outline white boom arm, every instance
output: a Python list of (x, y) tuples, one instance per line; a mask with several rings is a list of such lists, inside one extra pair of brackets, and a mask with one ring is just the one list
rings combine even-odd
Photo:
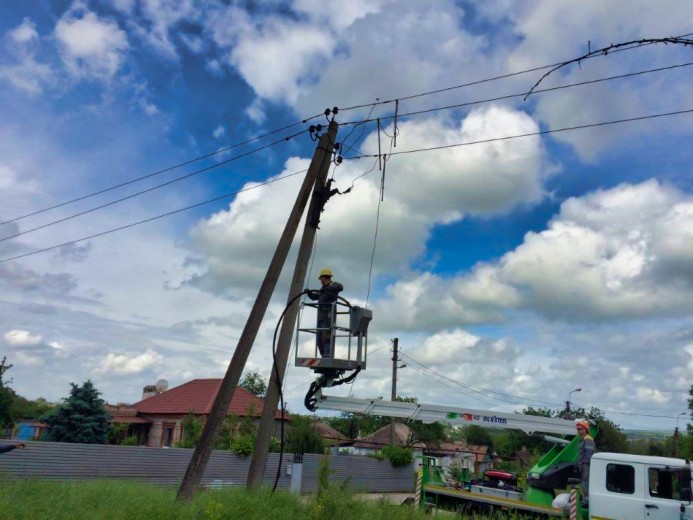
[(529, 434), (536, 432), (570, 435), (576, 435), (575, 422), (568, 420), (521, 414), (496, 412), (490, 411), (443, 406), (371, 399), (361, 399), (333, 396), (325, 396), (318, 393), (315, 408), (345, 412), (419, 420), (425, 423), (442, 422), (454, 425), (477, 425), (482, 427), (514, 429), (521, 430)]

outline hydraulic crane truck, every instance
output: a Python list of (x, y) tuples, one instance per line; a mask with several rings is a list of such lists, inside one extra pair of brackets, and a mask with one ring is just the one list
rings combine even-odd
[[(368, 325), (373, 317), (370, 310), (351, 305), (341, 297), (332, 310), (330, 358), (319, 358), (316, 348), (307, 356), (296, 350), (296, 366), (312, 368), (319, 376), (311, 385), (305, 399), (305, 406), (312, 411), (319, 409), (416, 420), (426, 423), (442, 422), (454, 425), (476, 425), (489, 428), (518, 429), (528, 434), (537, 433), (553, 434), (549, 439), (555, 446), (528, 471), (525, 490), (490, 480), (447, 483), (432, 457), (423, 457), (418, 481), (419, 506), (447, 508), (459, 511), (518, 514), (538, 518), (564, 517), (599, 520), (693, 520), (691, 477), (693, 467), (689, 461), (681, 459), (609, 453), (598, 453), (593, 456), (590, 467), (589, 507), (583, 509), (575, 469), (580, 441), (573, 421), (546, 417), (426, 404), (322, 395), (322, 389), (350, 382), (366, 367)], [(566, 509), (551, 506), (557, 492), (566, 491), (571, 488), (570, 507)], [(300, 321), (297, 330), (297, 345), (299, 332), (317, 334), (321, 329), (300, 326)], [(346, 345), (338, 349), (338, 340), (346, 340)], [(348, 317), (348, 323), (340, 323), (340, 318)], [(597, 434), (596, 428), (591, 427), (592, 437)]]

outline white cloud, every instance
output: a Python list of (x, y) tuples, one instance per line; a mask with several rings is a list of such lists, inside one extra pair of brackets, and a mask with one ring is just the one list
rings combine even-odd
[[(446, 281), (427, 272), (407, 281), (396, 282), (390, 290), (392, 300), (407, 302), (404, 323), (413, 329), (497, 320), (501, 313), (516, 309), (531, 309), (549, 318), (569, 321), (627, 319), (688, 314), (693, 308), (693, 196), (651, 180), (637, 185), (626, 184), (565, 201), (545, 231), (527, 233), (522, 244), (493, 263), (479, 265), (470, 273)], [(387, 318), (394, 323), (397, 317), (387, 313), (392, 301), (377, 302)]]
[(3, 335), (4, 340), (7, 345), (14, 347), (27, 347), (36, 346), (41, 344), (43, 339), (41, 335), (37, 334), (33, 334), (29, 331), (23, 330), (10, 330)]
[(157, 365), (163, 361), (163, 356), (151, 349), (147, 349), (144, 353), (134, 357), (130, 357), (124, 354), (119, 354), (109, 353), (100, 363), (99, 367), (96, 371), (100, 373), (109, 373), (117, 375), (130, 375), (140, 373)]
[(636, 391), (636, 399), (642, 403), (651, 405), (653, 404), (660, 405), (666, 403), (669, 399), (669, 397), (664, 395), (657, 389), (650, 388), (646, 387), (639, 387)]
[[(439, 152), (397, 156), (388, 161), (385, 197), (380, 216), (380, 237), (374, 272), (405, 273), (409, 263), (423, 253), (431, 226), (459, 220), (468, 214), (489, 215), (504, 213), (519, 205), (534, 203), (543, 197), (542, 182), (551, 169), (546, 162), (540, 138), (490, 143), (473, 147), (453, 148)], [(242, 193), (234, 200), (228, 211), (222, 211), (199, 223), (192, 231), (195, 249), (205, 256), (208, 273), (195, 277), (194, 282), (213, 291), (254, 286), (260, 281), (294, 200), (285, 194), (297, 192), (302, 179), (296, 176), (276, 186), (263, 187)], [(316, 263), (331, 266), (341, 273), (364, 273), (368, 271), (376, 206), (380, 195), (378, 171), (360, 179), (351, 194), (332, 197), (325, 209), (319, 243), (331, 246), (318, 248)], [(412, 121), (401, 124), (397, 150), (443, 145), (484, 138), (502, 127), (511, 133), (535, 130), (536, 126), (526, 114), (502, 107), (490, 107), (470, 113), (462, 122), (432, 120)], [(337, 170), (338, 185), (343, 191), (354, 178), (372, 165), (372, 160), (346, 163)], [(289, 159), (283, 174), (293, 173), (307, 167), (307, 160)], [(377, 135), (371, 134), (361, 149), (366, 153), (377, 153)], [(348, 285), (364, 284), (366, 278), (353, 276)]]
[(0, 64), (0, 79), (5, 81), (27, 94), (34, 95), (41, 93), (45, 85), (50, 83), (53, 74), (51, 68), (47, 65), (38, 61), (36, 57), (40, 43), (40, 39), (34, 22), (26, 16), (21, 24), (8, 32), (4, 47), (4, 64)]
[(36, 40), (39, 36), (34, 23), (29, 17), (25, 17), (22, 23), (17, 27), (9, 32), (9, 36), (15, 43), (24, 44)]
[(218, 125), (212, 133), (213, 137), (218, 140), (224, 138), (225, 134), (226, 134), (226, 130), (223, 125)]
[(114, 21), (99, 17), (94, 12), (86, 11), (77, 5), (77, 8), (67, 11), (55, 26), (55, 35), (59, 43), (64, 63), (72, 74), (78, 77), (87, 77), (99, 79), (110, 79), (119, 71), (124, 61), (124, 54), (129, 47), (127, 35)]

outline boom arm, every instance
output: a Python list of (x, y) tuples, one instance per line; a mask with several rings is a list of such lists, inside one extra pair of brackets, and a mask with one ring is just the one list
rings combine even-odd
[(425, 423), (442, 422), (454, 425), (477, 425), (483, 427), (494, 428), (517, 429), (529, 434), (539, 432), (566, 435), (575, 435), (575, 422), (568, 420), (529, 415), (488, 411), (445, 406), (369, 399), (362, 399), (334, 396), (326, 396), (319, 393), (315, 404), (315, 408), (338, 411), (419, 420)]

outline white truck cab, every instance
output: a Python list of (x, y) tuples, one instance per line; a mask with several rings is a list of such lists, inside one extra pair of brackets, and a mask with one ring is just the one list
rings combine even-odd
[(596, 520), (606, 519), (617, 520), (693, 520), (693, 505), (691, 501), (691, 463), (682, 459), (609, 453), (596, 453), (591, 460), (589, 488), (589, 518)]

